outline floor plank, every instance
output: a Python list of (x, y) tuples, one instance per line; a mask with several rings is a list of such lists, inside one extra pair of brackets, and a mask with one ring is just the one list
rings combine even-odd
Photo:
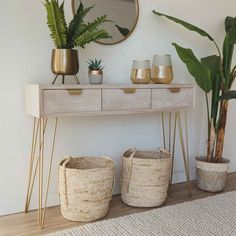
[[(52, 232), (82, 225), (84, 223), (72, 222), (68, 221), (64, 219), (61, 215), (59, 206), (51, 207), (47, 209), (46, 217), (45, 226), (43, 230), (37, 230), (37, 211), (32, 211), (27, 214), (21, 213), (5, 216), (0, 217), (0, 236), (32, 236), (43, 235)], [(205, 192), (198, 189), (194, 180), (191, 184), (192, 193), (192, 197), (189, 197), (186, 183), (175, 184), (170, 187), (168, 197), (166, 202), (163, 206), (175, 204), (193, 200), (209, 196), (214, 195), (213, 193)], [(119, 195), (113, 197), (111, 202), (109, 214), (103, 219), (108, 219), (125, 215), (145, 211), (151, 208), (137, 208), (128, 206), (121, 202)], [(228, 177), (227, 185), (224, 191), (231, 191), (236, 190), (236, 173), (230, 173)]]

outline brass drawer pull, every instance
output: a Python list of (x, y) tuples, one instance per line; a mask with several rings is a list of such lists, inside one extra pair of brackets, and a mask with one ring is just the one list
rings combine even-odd
[(134, 88), (123, 88), (122, 91), (123, 89), (124, 93), (135, 93), (136, 91), (136, 89)]
[(83, 91), (82, 89), (67, 89), (68, 93), (71, 95), (81, 95)]
[(182, 88), (169, 88), (170, 92), (172, 93), (176, 93), (180, 92), (180, 89)]

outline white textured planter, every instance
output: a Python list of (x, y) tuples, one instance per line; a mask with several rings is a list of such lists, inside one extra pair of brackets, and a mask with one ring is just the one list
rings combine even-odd
[(223, 190), (225, 186), (229, 165), (229, 160), (227, 159), (222, 159), (222, 163), (216, 163), (206, 162), (206, 157), (198, 157), (196, 158), (197, 178), (197, 184), (199, 189), (211, 192), (218, 192)]

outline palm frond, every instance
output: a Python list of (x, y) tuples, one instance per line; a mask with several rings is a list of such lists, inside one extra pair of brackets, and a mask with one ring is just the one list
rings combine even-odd
[[(103, 23), (108, 22), (110, 21), (108, 19), (107, 21), (107, 16), (105, 14), (104, 16), (98, 17), (93, 21), (86, 24), (85, 23), (81, 24), (80, 29), (79, 31), (75, 31), (75, 33), (73, 37), (73, 43), (76, 44), (77, 44), (76, 41), (78, 42), (78, 38), (79, 38), (82, 36), (83, 39), (83, 35), (90, 35), (90, 33), (93, 33), (93, 35), (98, 35), (96, 36), (96, 40), (104, 38), (108, 38), (112, 37), (106, 32), (108, 31), (102, 30), (103, 31), (99, 30), (98, 31), (98, 27), (102, 25)], [(98, 36), (100, 37), (97, 38), (97, 36)]]
[(74, 44), (75, 46), (79, 46), (83, 48), (84, 48), (85, 45), (89, 43), (100, 39), (111, 38), (111, 37), (107, 32), (106, 30), (102, 29), (99, 30), (90, 32), (91, 31), (86, 31), (78, 37), (74, 39)]
[(47, 23), (50, 31), (50, 35), (55, 44), (56, 47), (59, 48), (66, 48), (67, 44), (67, 36), (66, 38), (67, 27), (64, 14), (64, 0), (60, 6), (59, 7), (58, 1), (54, 0), (48, 1), (50, 0), (46, 0), (44, 4), (45, 7), (47, 12)]
[(73, 47), (73, 38), (76, 36), (74, 35), (79, 35), (81, 30), (81, 25), (83, 24), (83, 20), (86, 15), (94, 6), (95, 5), (85, 8), (84, 7), (82, 3), (80, 3), (79, 7), (76, 13), (76, 14), (72, 20), (69, 24), (68, 30), (67, 33), (67, 41), (68, 47)]

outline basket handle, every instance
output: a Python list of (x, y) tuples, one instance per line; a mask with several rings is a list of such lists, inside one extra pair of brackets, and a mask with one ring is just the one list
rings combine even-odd
[(130, 182), (132, 174), (133, 168), (133, 159), (136, 153), (137, 153), (137, 149), (135, 148), (131, 148), (127, 151), (131, 151), (131, 153), (129, 157), (128, 156), (129, 160), (129, 168), (128, 173), (127, 186), (127, 190), (126, 188), (127, 193), (129, 192)]
[(168, 155), (170, 155), (170, 152), (166, 149), (160, 147), (159, 149), (158, 147), (158, 151), (161, 153)]
[(66, 175), (66, 164), (73, 159), (72, 158), (71, 156), (69, 157), (68, 157), (62, 160), (64, 161), (60, 162), (62, 163), (62, 168), (64, 175), (64, 182), (65, 180), (64, 185), (65, 198), (66, 206), (68, 206), (67, 190), (67, 186)]

